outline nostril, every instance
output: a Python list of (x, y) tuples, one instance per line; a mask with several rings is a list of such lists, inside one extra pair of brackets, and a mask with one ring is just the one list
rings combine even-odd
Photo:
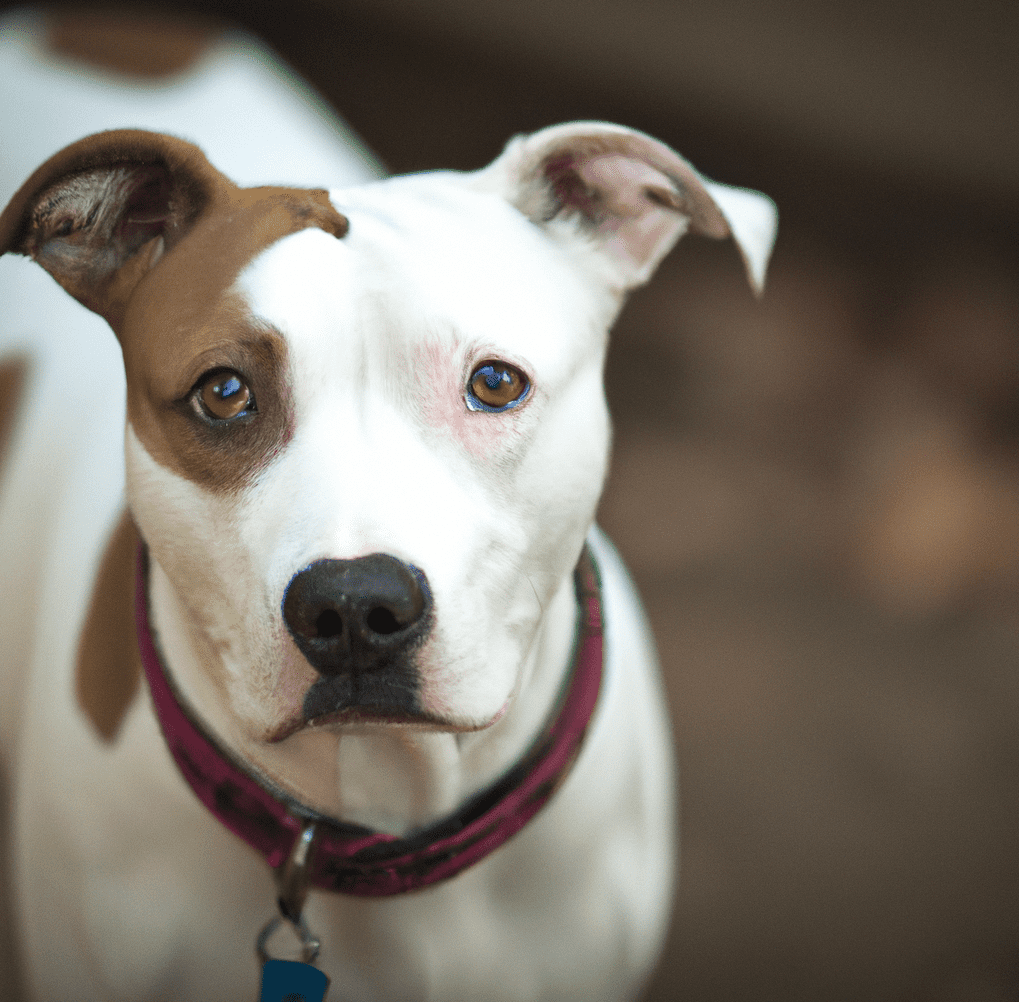
[(387, 635), (397, 632), (402, 628), (393, 612), (385, 607), (376, 607), (369, 612), (365, 621), (369, 629), (378, 634)]
[(317, 636), (321, 638), (328, 638), (340, 635), (343, 630), (343, 624), (342, 619), (338, 612), (332, 609), (327, 609), (320, 614), (316, 620), (315, 624), (317, 632)]

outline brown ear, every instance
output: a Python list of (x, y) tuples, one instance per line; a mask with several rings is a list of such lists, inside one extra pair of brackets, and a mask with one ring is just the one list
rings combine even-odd
[(117, 327), (125, 305), (136, 284), (164, 251), (173, 248), (211, 201), (236, 187), (213, 167), (196, 146), (176, 138), (138, 130), (118, 130), (92, 135), (71, 145), (43, 164), (23, 185), (0, 216), (0, 253), (15, 252), (32, 257), (74, 297)]
[(741, 252), (752, 287), (760, 293), (775, 233), (776, 215), (772, 201), (758, 193), (709, 182), (668, 146), (636, 130), (602, 122), (577, 122), (553, 127), (512, 140), (498, 160), (473, 176), (473, 187), (500, 193), (528, 217), (564, 242), (572, 241), (583, 258), (587, 249), (594, 249), (599, 273), (619, 293), (647, 281), (662, 258), (686, 231), (717, 238), (733, 237)]

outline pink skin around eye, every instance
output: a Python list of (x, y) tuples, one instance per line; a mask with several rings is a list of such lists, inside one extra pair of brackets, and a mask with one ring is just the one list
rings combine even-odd
[(415, 347), (414, 369), (418, 373), (419, 401), (423, 420), (429, 428), (450, 436), (467, 451), (478, 458), (490, 456), (493, 442), (512, 428), (512, 411), (500, 416), (468, 409), (465, 400), (465, 387), (460, 383), (463, 378), (462, 353), (458, 342), (448, 345), (430, 339)]

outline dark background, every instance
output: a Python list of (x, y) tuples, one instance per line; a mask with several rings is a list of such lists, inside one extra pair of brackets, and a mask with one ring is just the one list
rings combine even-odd
[[(669, 143), (711, 177), (765, 191), (780, 204), (780, 232), (766, 296), (754, 302), (732, 247), (689, 238), (626, 308), (614, 336), (606, 377), (617, 428), (614, 466), (599, 518), (625, 554), (646, 599), (660, 645), (682, 773), (682, 875), (672, 932), (647, 999), (998, 1002), (1019, 998), (1019, 796), (1019, 609), (1019, 272), (1019, 5), (840, 1), (833, 4), (574, 0), (510, 3), (487, 0), (255, 0), (251, 3), (138, 8), (158, 35), (167, 16), (199, 15), (197, 32), (229, 20), (259, 33), (318, 88), (393, 171), (479, 167), (493, 158), (511, 134), (574, 118), (609, 119), (644, 129)], [(106, 15), (86, 6), (77, 35)]]

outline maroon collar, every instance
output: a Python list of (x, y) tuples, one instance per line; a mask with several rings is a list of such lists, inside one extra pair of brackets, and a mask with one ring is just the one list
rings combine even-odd
[(147, 553), (143, 543), (139, 548), (135, 609), (142, 662), (164, 738), (181, 772), (203, 804), (227, 827), (263, 856), (271, 867), (278, 869), (287, 861), (304, 827), (311, 821), (318, 830), (308, 872), (310, 886), (360, 896), (385, 896), (419, 889), (452, 877), (497, 849), (530, 820), (563, 782), (579, 752), (598, 698), (603, 668), (602, 610), (597, 570), (586, 547), (574, 573), (579, 612), (573, 667), (548, 724), (522, 759), (499, 780), (445, 818), (403, 839), (340, 822), (302, 805), (237, 758), (190, 711), (163, 666), (148, 617)]

